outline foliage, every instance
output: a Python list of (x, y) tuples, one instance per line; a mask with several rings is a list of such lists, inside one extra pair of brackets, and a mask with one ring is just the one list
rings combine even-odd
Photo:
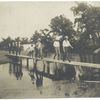
[[(98, 44), (97, 45), (97, 41), (99, 37), (98, 38), (100, 31), (100, 8), (98, 7), (94, 7), (85, 3), (77, 3), (77, 6), (76, 7), (72, 7), (72, 11), (73, 11), (75, 18), (75, 19), (74, 23), (77, 28), (77, 33), (81, 35), (78, 36), (80, 36), (80, 40), (78, 46), (79, 44), (82, 48), (83, 46), (84, 44), (84, 49), (86, 49), (86, 48), (90, 50), (92, 46), (93, 47), (95, 48)], [(90, 37), (91, 35), (91, 39)], [(93, 43), (90, 43), (91, 42)]]
[(22, 40), (20, 39), (22, 38), (18, 37), (14, 39), (16, 40), (14, 41), (18, 41), (17, 42)]
[(40, 38), (41, 37), (39, 32), (36, 30), (31, 38), (31, 41), (35, 43), (37, 42), (38, 38)]
[(36, 43), (39, 38), (40, 38), (42, 43), (44, 46), (44, 51), (47, 52), (52, 52), (53, 48), (53, 43), (51, 42), (53, 42), (52, 38), (49, 33), (52, 31), (49, 31), (49, 30), (45, 28), (46, 29), (40, 29), (39, 31), (35, 31), (35, 32), (31, 38), (31, 41), (34, 43)]
[(0, 44), (0, 49), (6, 49), (4, 50), (8, 49), (8, 44), (12, 41), (11, 37), (6, 37), (8, 38), (2, 38), (2, 42)]
[(50, 25), (49, 25), (52, 31), (56, 32), (64, 36), (66, 35), (70, 37), (73, 36), (71, 35), (75, 33), (75, 32), (73, 28), (73, 24), (70, 20), (65, 17), (63, 16), (65, 15), (59, 15), (61, 16), (57, 16), (51, 19)]
[(23, 44), (25, 44), (29, 43), (28, 38), (27, 37), (23, 37), (21, 40), (22, 45)]

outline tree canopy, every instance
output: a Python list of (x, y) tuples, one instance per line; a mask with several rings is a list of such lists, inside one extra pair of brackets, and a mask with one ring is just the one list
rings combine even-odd
[[(71, 8), (75, 17), (74, 25), (77, 27), (77, 30), (76, 30), (79, 35), (80, 33), (80, 39), (79, 43), (80, 42), (79, 44), (82, 46), (84, 45), (85, 48), (83, 49), (86, 49), (86, 47), (94, 46), (94, 47), (98, 45), (97, 41), (99, 37), (100, 31), (100, 9), (99, 7), (95, 7), (87, 4), (85, 3), (77, 3), (77, 6), (75, 6)], [(89, 42), (94, 42), (92, 43)], [(90, 41), (91, 40), (93, 41)]]
[(66, 35), (70, 37), (73, 36), (71, 35), (75, 33), (75, 32), (73, 28), (73, 23), (63, 15), (59, 15), (61, 16), (57, 16), (51, 19), (50, 25), (49, 25), (52, 31), (57, 32), (57, 33), (62, 35), (65, 36)]

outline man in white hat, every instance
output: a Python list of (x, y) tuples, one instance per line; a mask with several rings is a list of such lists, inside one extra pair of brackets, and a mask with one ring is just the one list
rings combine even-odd
[(60, 36), (56, 36), (56, 37), (53, 44), (55, 51), (54, 60), (57, 55), (57, 59), (61, 58), (60, 57), (60, 41), (61, 37)]
[(65, 39), (64, 39), (62, 44), (63, 48), (63, 60), (67, 59), (70, 63), (69, 56), (69, 52), (68, 54), (69, 47), (73, 48), (68, 39), (68, 36), (65, 36)]

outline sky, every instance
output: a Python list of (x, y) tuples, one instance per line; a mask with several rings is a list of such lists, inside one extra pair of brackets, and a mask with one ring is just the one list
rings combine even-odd
[[(30, 38), (34, 32), (36, 30), (45, 29), (43, 28), (48, 28), (49, 23), (50, 25), (50, 20), (56, 16), (62, 15), (62, 14), (67, 18), (71, 20), (73, 23), (74, 19), (73, 13), (70, 9), (71, 7), (76, 5), (75, 1), (67, 2), (38, 2), (34, 2), (30, 1), (32, 2), (0, 2), (0, 37), (7, 38), (5, 37), (11, 36), (13, 38), (20, 36), (21, 37), (26, 37)], [(100, 6), (100, 2), (88, 2), (95, 6)]]

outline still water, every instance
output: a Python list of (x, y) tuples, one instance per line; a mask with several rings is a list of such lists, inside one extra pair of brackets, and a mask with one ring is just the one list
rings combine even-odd
[[(87, 96), (91, 96), (91, 95), (93, 96), (94, 95), (90, 93), (92, 92), (87, 92), (91, 90), (81, 91), (79, 88), (79, 84), (78, 84), (71, 82), (67, 81), (69, 80), (57, 81), (53, 81), (53, 80), (42, 76), (41, 80), (39, 84), (38, 83), (37, 79), (35, 78), (30, 77), (30, 74), (28, 69), (27, 71), (27, 67), (24, 60), (23, 62), (22, 61), (23, 65), (22, 67), (21, 67), (16, 64), (15, 65), (10, 63), (5, 64), (1, 64), (0, 67), (0, 98), (9, 98), (7, 99), (12, 98), (53, 98), (60, 97), (58, 98), (65, 97), (76, 97)], [(32, 67), (31, 65), (30, 69)], [(52, 71), (51, 72), (52, 74)]]
[[(66, 97), (66, 92), (68, 92), (68, 87), (70, 87), (62, 84), (66, 84), (66, 81), (52, 81), (51, 79), (45, 78), (43, 76), (43, 80), (42, 85), (38, 86), (36, 85), (36, 81), (34, 78), (34, 82), (32, 81), (28, 71), (25, 67), (22, 67), (22, 74), (19, 79), (18, 77), (17, 79), (16, 74), (16, 66), (15, 68), (15, 72), (14, 70), (14, 66), (8, 63), (6, 64), (4, 64), (0, 65), (0, 75), (1, 73), (0, 78), (0, 98), (39, 98), (44, 97), (42, 98), (49, 97)], [(12, 73), (11, 71), (12, 69)]]

